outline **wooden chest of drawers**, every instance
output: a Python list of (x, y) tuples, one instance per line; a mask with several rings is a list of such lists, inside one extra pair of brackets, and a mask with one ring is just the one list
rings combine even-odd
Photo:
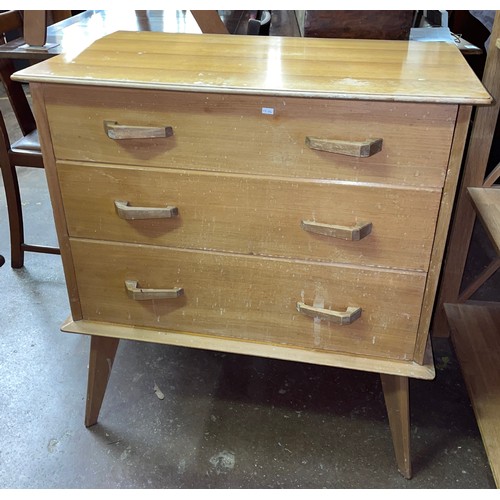
[(64, 331), (92, 334), (86, 425), (96, 423), (118, 339), (123, 338), (227, 351), (372, 371), (381, 374), (399, 469), (409, 478), (408, 377), (434, 378), (428, 330), (472, 103), (485, 105), (490, 99), (454, 47), (441, 44), (269, 38), (120, 32), (100, 40), (71, 60), (61, 56), (20, 72), (14, 77), (31, 83), (72, 310)]

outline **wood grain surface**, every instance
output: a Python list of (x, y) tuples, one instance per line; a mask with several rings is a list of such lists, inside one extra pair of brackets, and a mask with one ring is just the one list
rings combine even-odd
[[(216, 95), (193, 93), (148, 91), (51, 85), (46, 88), (47, 110), (57, 158), (134, 165), (254, 174), (339, 180), (430, 187), (442, 187), (446, 173), (457, 110), (454, 105), (335, 101), (295, 98)], [(318, 136), (349, 140), (383, 139), (382, 150), (367, 158), (358, 158), (310, 149), (306, 144), (306, 136)], [(105, 121), (116, 121), (122, 124), (140, 126), (172, 127), (174, 136), (158, 139), (112, 140), (105, 134)]]
[[(329, 351), (345, 352), (395, 359), (411, 360), (420, 313), (420, 300), (425, 282), (425, 273), (403, 272), (297, 261), (175, 249), (145, 245), (135, 245), (78, 239), (71, 240), (84, 319), (202, 334)], [(297, 311), (297, 301), (317, 307), (345, 310), (349, 307), (362, 307), (362, 316), (352, 324), (340, 326), (306, 317)], [(139, 301), (129, 299), (125, 284), (126, 280), (135, 280), (141, 288), (154, 289), (183, 288), (185, 294), (174, 299)]]
[(75, 56), (60, 55), (20, 71), (14, 77), (19, 80), (99, 85), (130, 87), (286, 96), (296, 95), (335, 98), (452, 103), (487, 104), (492, 100), (465, 61), (457, 48), (450, 44), (378, 40), (359, 40), (237, 36), (210, 34), (180, 34), (120, 31), (102, 38)]
[[(78, 237), (269, 256), (427, 271), (441, 195), (439, 190), (411, 190), (359, 184), (345, 184), (241, 175), (216, 175), (196, 171), (106, 166), (108, 165), (58, 162), (58, 173), (69, 235)], [(358, 241), (348, 241), (305, 231), (302, 226), (304, 219), (347, 226), (366, 221), (373, 223), (371, 233)], [(115, 200), (125, 200), (136, 206), (157, 207), (175, 206), (179, 214), (169, 219), (124, 220), (116, 214)]]

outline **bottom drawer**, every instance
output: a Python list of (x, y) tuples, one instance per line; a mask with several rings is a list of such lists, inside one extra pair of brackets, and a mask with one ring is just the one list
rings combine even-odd
[[(124, 324), (187, 333), (194, 333), (325, 351), (349, 353), (395, 359), (412, 359), (425, 281), (425, 273), (384, 270), (219, 253), (72, 239), (71, 244), (83, 315), (83, 319)], [(338, 325), (329, 320), (308, 316), (297, 310), (297, 302), (327, 310), (345, 311), (349, 307), (362, 308), (361, 316), (350, 324)], [(183, 293), (175, 298), (131, 297), (125, 286), (125, 281), (136, 281), (141, 289), (167, 289), (182, 288)]]

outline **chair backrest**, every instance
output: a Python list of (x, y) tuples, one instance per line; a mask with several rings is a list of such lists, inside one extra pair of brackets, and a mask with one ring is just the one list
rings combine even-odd
[(390, 40), (408, 40), (410, 31), (415, 17), (415, 10), (376, 10), (372, 11), (364, 10), (346, 11), (336, 10), (306, 10), (304, 16), (303, 35), (309, 37), (379, 39)]
[(0, 79), (4, 87), (5, 92), (8, 98), (20, 128), (23, 135), (26, 135), (36, 129), (36, 123), (22, 84), (18, 82), (12, 81), (10, 77), (15, 70), (13, 63), (9, 60), (0, 60)]
[(16, 10), (0, 12), (0, 33), (3, 39), (2, 43), (6, 43), (5, 35), (8, 33), (13, 32), (17, 30), (22, 30), (23, 24), (23, 20), (21, 12)]
[(8, 11), (11, 13), (16, 13), (21, 16), (23, 24), (23, 34), (25, 42), (29, 45), (34, 46), (42, 46), (46, 44), (47, 30), (47, 26), (54, 23), (61, 21), (71, 16), (72, 14), (71, 10), (54, 10), (50, 11), (42, 10), (27, 10), (23, 11)]
[[(11, 76), (15, 69), (13, 61), (9, 59), (0, 59), (0, 79), (4, 87), (5, 92), (10, 102), (13, 111), (23, 135), (26, 135), (36, 129), (36, 123), (22, 84), (11, 80)], [(5, 43), (7, 35), (11, 32), (19, 31), (21, 34), (23, 27), (23, 18), (20, 11), (7, 11), (0, 14), (0, 43)]]
[(228, 34), (228, 31), (225, 25), (219, 16), (217, 10), (191, 10), (191, 13), (195, 19), (200, 28), (202, 33), (223, 34)]

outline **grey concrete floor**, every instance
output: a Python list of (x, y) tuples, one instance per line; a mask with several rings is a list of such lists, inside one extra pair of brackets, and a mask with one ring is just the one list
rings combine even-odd
[[(385, 488), (389, 489), (452, 488), (495, 488), (493, 479), (455, 355), (447, 339), (435, 339), (434, 346), (437, 376), (434, 381), (411, 380), (412, 456), (414, 479), (406, 480), (397, 472), (379, 378), (374, 374), (252, 357), (128, 341), (121, 341), (98, 424), (87, 430), (83, 425), (89, 344), (89, 337), (60, 333), (59, 328), (69, 311), (60, 256), (27, 253), (24, 269), (11, 269), (4, 191), (0, 187), (0, 253), (7, 259), (0, 273), (0, 488), (203, 488), (332, 488)], [(43, 171), (22, 168), (20, 172), (28, 242), (57, 244)], [(166, 395), (161, 401), (155, 393), (155, 385)]]

